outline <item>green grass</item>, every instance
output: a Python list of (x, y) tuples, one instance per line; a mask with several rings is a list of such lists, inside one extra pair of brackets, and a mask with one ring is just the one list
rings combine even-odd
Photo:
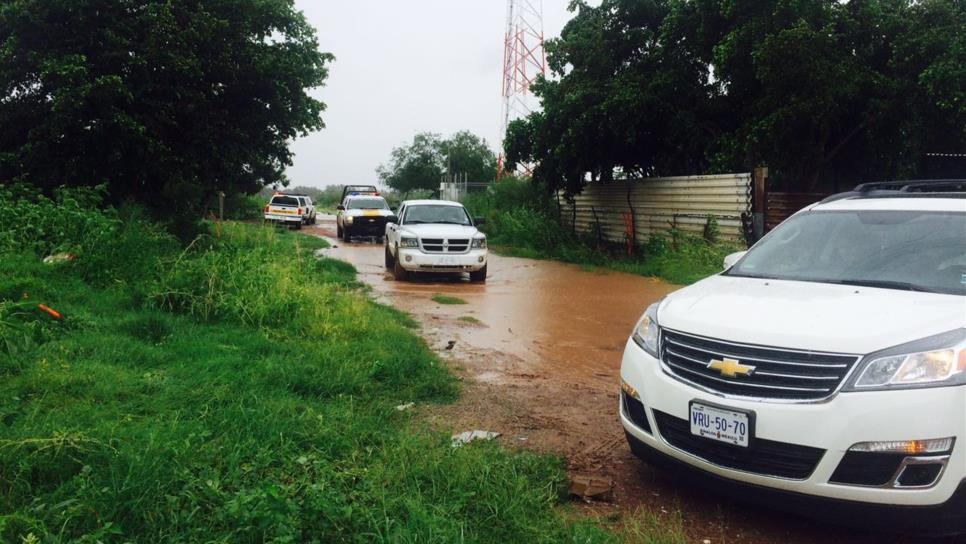
[(482, 323), (480, 320), (473, 316), (465, 315), (467, 316), (459, 316), (458, 320), (465, 323), (477, 325)]
[[(0, 542), (290, 542), (294, 541), (427, 542), (612, 542), (616, 539), (588, 520), (563, 519), (560, 508), (565, 479), (561, 460), (484, 443), (453, 449), (447, 433), (430, 431), (411, 413), (393, 409), (403, 402), (445, 403), (459, 394), (455, 381), (397, 311), (372, 303), (358, 287), (351, 265), (310, 255), (321, 241), (275, 229), (225, 224), (217, 237), (200, 238), (187, 251), (169, 251), (166, 244), (135, 246), (139, 251), (156, 250), (156, 272), (129, 283), (114, 281), (104, 284), (86, 279), (84, 262), (45, 266), (36, 253), (0, 250), (0, 321), (0, 339), (17, 349), (0, 351)], [(42, 302), (64, 313), (61, 321), (29, 308)], [(103, 248), (122, 259), (126, 246)]]
[(448, 305), (463, 305), (468, 303), (460, 298), (453, 296), (436, 293), (430, 299), (439, 304)]

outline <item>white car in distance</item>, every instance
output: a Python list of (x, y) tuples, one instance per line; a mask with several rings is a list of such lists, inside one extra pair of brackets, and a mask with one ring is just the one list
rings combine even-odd
[(396, 279), (403, 280), (413, 273), (444, 273), (459, 274), (468, 273), (471, 281), (483, 283), (487, 279), (487, 244), (485, 235), (476, 228), (483, 221), (472, 219), (461, 203), (438, 200), (413, 200), (402, 202), (396, 215), (389, 218), (385, 233), (385, 267), (392, 271)]

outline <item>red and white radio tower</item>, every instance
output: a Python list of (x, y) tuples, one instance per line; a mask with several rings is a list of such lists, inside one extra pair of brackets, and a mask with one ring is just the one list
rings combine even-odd
[[(504, 68), (502, 89), (503, 103), (500, 138), (504, 139), (510, 121), (526, 116), (539, 105), (530, 90), (537, 77), (546, 74), (546, 63), (544, 51), (543, 18), (542, 0), (507, 0), (507, 23), (504, 47)], [(502, 177), (505, 152), (499, 156), (497, 178)]]

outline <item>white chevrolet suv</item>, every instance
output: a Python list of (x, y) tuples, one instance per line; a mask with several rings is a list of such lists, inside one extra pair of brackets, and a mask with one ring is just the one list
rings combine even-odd
[(476, 228), (483, 222), (478, 219), (474, 221), (460, 203), (440, 200), (412, 200), (401, 202), (397, 215), (389, 218), (385, 233), (385, 267), (392, 270), (396, 279), (403, 280), (411, 273), (450, 273), (461, 274), (467, 271), (472, 282), (485, 282), (487, 275), (487, 245), (485, 235)]
[(683, 475), (743, 501), (870, 528), (941, 534), (966, 532), (966, 181), (869, 183), (806, 208), (785, 221), (746, 252), (728, 256), (724, 272), (677, 291), (646, 309), (627, 343), (621, 366), (620, 420), (633, 453), (657, 465), (679, 469)]

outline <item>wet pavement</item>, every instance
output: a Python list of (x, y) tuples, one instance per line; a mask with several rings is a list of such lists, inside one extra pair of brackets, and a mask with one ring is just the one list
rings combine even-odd
[[(411, 314), (421, 325), (421, 334), (463, 381), (463, 394), (456, 404), (425, 408), (426, 418), (439, 428), (457, 432), (479, 428), (502, 433), (501, 443), (564, 456), (569, 472), (612, 478), (616, 484), (612, 501), (581, 506), (596, 514), (620, 517), (641, 510), (655, 516), (673, 518), (683, 524), (689, 542), (906, 542), (895, 535), (875, 535), (818, 523), (722, 499), (704, 490), (676, 482), (673, 476), (643, 463), (630, 454), (617, 418), (617, 397), (621, 353), (632, 328), (646, 307), (678, 287), (655, 279), (552, 262), (490, 255), (486, 284), (445, 276), (419, 277), (410, 281), (395, 281), (385, 268), (383, 244), (359, 240), (348, 244), (336, 239), (332, 217), (325, 217), (307, 232), (327, 238), (336, 246), (325, 254), (355, 264), (361, 280), (372, 287), (376, 299)], [(435, 293), (463, 299), (467, 304), (444, 305), (431, 300)]]

